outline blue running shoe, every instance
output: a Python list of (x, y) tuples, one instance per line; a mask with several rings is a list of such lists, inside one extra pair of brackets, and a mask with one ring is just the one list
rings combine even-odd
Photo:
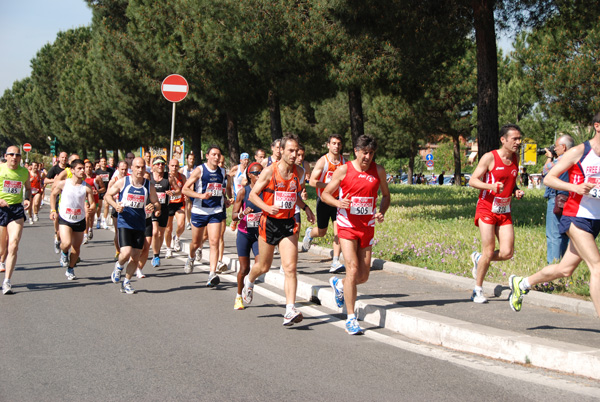
[(60, 254), (60, 263), (61, 267), (66, 267), (69, 265), (68, 262), (68, 255), (61, 251)]
[(154, 257), (153, 258), (151, 264), (155, 268), (160, 266), (160, 257), (156, 256)]
[(359, 335), (363, 334), (363, 330), (359, 326), (356, 318), (352, 318), (354, 319), (348, 319), (346, 322), (346, 332), (351, 335)]
[(121, 275), (123, 268), (118, 265), (118, 262), (117, 262), (113, 271), (111, 274), (111, 279), (113, 283), (119, 283)]
[(338, 307), (339, 308), (343, 308), (344, 304), (344, 297), (343, 290), (340, 291), (337, 286), (340, 280), (338, 277), (334, 276), (329, 281), (334, 293), (335, 300)]
[(101, 219), (97, 219), (96, 229), (99, 229), (97, 230), (101, 229)]

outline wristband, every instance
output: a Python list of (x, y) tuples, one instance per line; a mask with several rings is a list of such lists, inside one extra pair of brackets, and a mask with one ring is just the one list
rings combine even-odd
[(308, 206), (306, 203), (304, 207), (303, 206), (303, 211), (306, 211), (306, 209)]
[(53, 213), (54, 212), (58, 212), (54, 209), (53, 209), (49, 212)]
[(242, 212), (238, 212), (238, 220), (241, 220), (245, 215), (243, 211)]

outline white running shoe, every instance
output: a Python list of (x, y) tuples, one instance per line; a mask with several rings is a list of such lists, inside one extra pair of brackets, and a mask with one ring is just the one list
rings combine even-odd
[(339, 260), (335, 262), (332, 262), (329, 272), (332, 273), (337, 273), (341, 272), (345, 270), (345, 267)]
[(60, 240), (59, 240), (55, 238), (54, 241), (54, 250), (55, 254), (57, 254), (61, 251), (60, 248)]
[(65, 273), (65, 277), (66, 276), (68, 280), (72, 280), (76, 279), (76, 277), (74, 273), (74, 269), (72, 268), (68, 268)]
[(89, 237), (88, 236), (87, 234), (84, 234), (83, 240), (82, 244), (87, 244), (88, 242)]
[(31, 225), (33, 225), (33, 223), (34, 223), (32, 218), (31, 217), (28, 219), (28, 223)]
[(302, 313), (298, 311), (295, 307), (293, 307), (284, 315), (283, 326), (290, 326), (294, 324), (294, 323), (298, 323), (302, 321), (303, 317)]
[(88, 239), (91, 240), (93, 239), (93, 229), (94, 228), (90, 227), (88, 233)]
[(101, 223), (100, 225), (101, 229), (106, 229), (104, 230), (108, 229), (108, 226), (105, 218), (103, 218), (101, 219)]
[(194, 264), (194, 260), (192, 257), (188, 257), (185, 264), (184, 269), (184, 273), (186, 274), (190, 274), (193, 272)]
[(206, 286), (209, 287), (215, 287), (220, 283), (220, 279), (218, 275), (215, 273), (210, 273), (207, 282)]
[(186, 230), (191, 230), (191, 223), (188, 222), (186, 226)]
[(5, 272), (6, 270), (5, 262), (0, 262), (0, 272)]
[(38, 214), (34, 214), (33, 216), (33, 220), (34, 222), (38, 222), (39, 218)]
[(142, 270), (138, 268), (135, 273), (137, 278), (140, 279), (142, 279), (146, 277)]
[(216, 272), (219, 273), (223, 273), (228, 270), (228, 265), (222, 262), (223, 261), (218, 261), (217, 263)]
[(9, 294), (13, 294), (12, 290), (12, 286), (10, 282), (11, 281), (5, 281), (2, 286), (2, 291), (3, 295)]
[(302, 247), (302, 251), (306, 252), (310, 249), (311, 245), (312, 239), (310, 236), (312, 229), (311, 227), (310, 227), (306, 229), (304, 238), (303, 239)]
[(202, 249), (200, 248), (198, 248), (195, 253), (195, 261), (199, 263), (202, 261), (203, 257), (202, 253)]
[(172, 251), (170, 248), (167, 248), (165, 255), (166, 260), (167, 259), (169, 259), (173, 258)]
[(473, 290), (473, 292), (471, 298), (472, 301), (479, 304), (487, 303), (488, 301), (483, 294), (483, 291), (481, 290)]
[(181, 245), (180, 238), (174, 235), (173, 238), (173, 250), (176, 252), (180, 252), (181, 250)]
[(472, 271), (472, 275), (475, 280), (477, 277), (477, 272), (478, 262), (481, 257), (482, 254), (476, 251), (471, 254), (471, 259), (473, 264)]
[(124, 281), (121, 283), (121, 287), (120, 292), (128, 294), (135, 294), (136, 292), (134, 288), (132, 286), (130, 281)]
[(255, 285), (250, 284), (248, 277), (246, 276), (244, 279), (244, 286), (242, 292), (242, 296), (243, 302), (247, 305), (251, 304), (253, 299), (253, 286)]

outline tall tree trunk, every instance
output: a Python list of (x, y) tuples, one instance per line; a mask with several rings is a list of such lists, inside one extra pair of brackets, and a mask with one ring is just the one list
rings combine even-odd
[(354, 149), (356, 142), (358, 137), (364, 134), (364, 120), (362, 106), (362, 97), (360, 88), (354, 88), (349, 89), (348, 94), (348, 101), (350, 117), (352, 145)]
[(268, 91), (268, 105), (270, 117), (270, 124), (272, 140), (275, 141), (275, 140), (283, 137), (283, 133), (282, 129), (279, 97), (276, 91), (272, 89)]
[(415, 157), (418, 151), (418, 143), (416, 142), (412, 142), (411, 145), (411, 150), (409, 159), (409, 163), (407, 175), (407, 184), (413, 184), (413, 179), (415, 164)]
[(195, 161), (194, 163), (196, 167), (202, 163), (202, 127), (199, 119), (192, 119), (191, 124), (191, 151), (195, 156)]
[(496, 38), (494, 20), (494, 10), (495, 0), (472, 0), (477, 52), (477, 84), (478, 92), (477, 115), (478, 141), (478, 153), (480, 159), (485, 153), (499, 148), (498, 107), (498, 87)]
[(238, 163), (240, 154), (239, 149), (239, 140), (238, 135), (237, 122), (234, 114), (228, 111), (226, 115), (227, 121), (227, 131), (228, 147), (228, 151), (230, 162), (230, 167)]
[[(453, 145), (454, 167), (454, 174), (456, 178), (461, 178), (461, 164), (460, 141), (460, 134), (456, 133), (452, 135), (453, 141)], [(461, 179), (457, 180), (455, 179), (455, 185), (460, 186), (461, 184)]]

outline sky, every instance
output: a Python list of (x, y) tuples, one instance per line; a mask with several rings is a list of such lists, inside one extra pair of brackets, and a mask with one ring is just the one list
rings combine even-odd
[(45, 44), (54, 42), (58, 32), (91, 24), (92, 13), (84, 0), (0, 0), (0, 96), (18, 80), (28, 77), (31, 73), (30, 61)]

